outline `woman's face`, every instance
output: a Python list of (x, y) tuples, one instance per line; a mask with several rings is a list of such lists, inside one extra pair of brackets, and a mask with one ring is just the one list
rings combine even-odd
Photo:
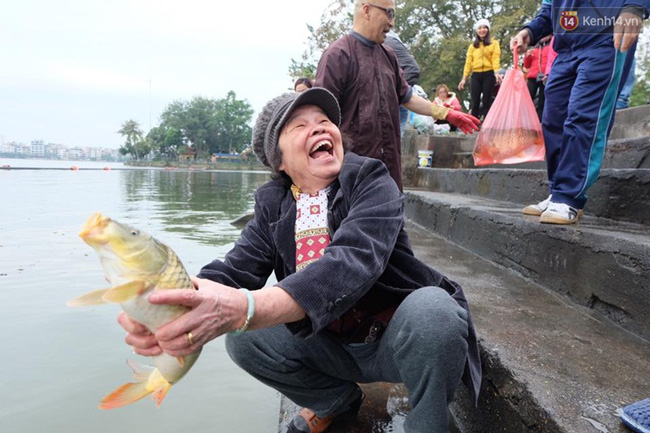
[(294, 90), (299, 93), (300, 93), (308, 89), (309, 87), (303, 83), (299, 83), (295, 88)]
[(344, 154), (341, 134), (337, 126), (332, 123), (324, 112), (318, 106), (308, 105), (299, 107), (292, 112), (280, 132), (278, 145), (282, 154), (281, 164), (279, 170), (283, 171), (292, 179), (293, 183), (305, 193), (314, 193), (330, 185), (338, 176), (341, 170)]
[(442, 99), (446, 99), (448, 97), (448, 93), (447, 89), (443, 88), (440, 88), (438, 91), (438, 97)]
[(483, 26), (479, 26), (477, 30), (477, 35), (478, 35), (480, 39), (484, 39), (489, 32), (489, 30), (487, 26), (481, 25)]

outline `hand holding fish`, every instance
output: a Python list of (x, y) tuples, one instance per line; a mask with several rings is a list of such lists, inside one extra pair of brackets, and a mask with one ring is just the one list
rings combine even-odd
[[(247, 300), (246, 295), (237, 289), (204, 279), (191, 278), (198, 291), (185, 291), (173, 290), (153, 292), (148, 299), (151, 304), (158, 305), (179, 305), (191, 308), (186, 313), (174, 320), (162, 326), (153, 334), (146, 328), (123, 313), (118, 317), (118, 321), (128, 333), (126, 340), (127, 344), (133, 346), (136, 353), (146, 356), (151, 356), (159, 354), (163, 351), (168, 355), (175, 357), (185, 356), (194, 352), (208, 342), (218, 337), (241, 327), (247, 311)], [(188, 335), (191, 331), (192, 335), (191, 343)]]
[(128, 345), (132, 346), (135, 353), (142, 356), (156, 356), (160, 355), (164, 352), (160, 347), (153, 333), (150, 332), (145, 326), (129, 317), (126, 312), (122, 311), (118, 316), (117, 322), (127, 331), (127, 336), (125, 337), (125, 341)]

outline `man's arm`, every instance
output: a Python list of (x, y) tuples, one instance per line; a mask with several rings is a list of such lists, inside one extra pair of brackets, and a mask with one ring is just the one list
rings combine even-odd
[(479, 129), (480, 120), (470, 114), (439, 106), (417, 95), (413, 94), (409, 100), (401, 105), (418, 114), (431, 116), (437, 120), (446, 120), (451, 124), (458, 127), (463, 133), (471, 133)]

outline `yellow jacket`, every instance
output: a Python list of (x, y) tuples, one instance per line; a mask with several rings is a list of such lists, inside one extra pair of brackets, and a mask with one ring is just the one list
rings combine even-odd
[(470, 44), (467, 53), (463, 74), (464, 77), (468, 77), (472, 72), (484, 72), (492, 70), (496, 73), (500, 68), (500, 55), (501, 53), (500, 46), (497, 40), (493, 39), (490, 44), (491, 45), (484, 46), (483, 42), (480, 42), (479, 47), (475, 48), (473, 44)]

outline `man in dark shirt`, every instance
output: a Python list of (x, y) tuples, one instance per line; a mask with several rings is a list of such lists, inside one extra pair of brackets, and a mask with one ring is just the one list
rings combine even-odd
[(384, 45), (386, 35), (394, 25), (395, 9), (395, 0), (375, 0), (371, 2), (355, 0), (353, 31), (331, 44), (322, 55), (317, 68), (315, 86), (324, 87), (331, 91), (339, 101), (342, 113), (341, 129), (352, 141), (352, 150), (356, 153), (383, 161), (401, 190), (401, 148), (399, 114), (400, 105), (419, 114), (432, 116), (436, 119), (445, 119), (465, 133), (470, 133), (478, 129), (479, 120), (469, 114), (434, 105), (429, 101), (415, 94), (405, 79), (394, 51)]

